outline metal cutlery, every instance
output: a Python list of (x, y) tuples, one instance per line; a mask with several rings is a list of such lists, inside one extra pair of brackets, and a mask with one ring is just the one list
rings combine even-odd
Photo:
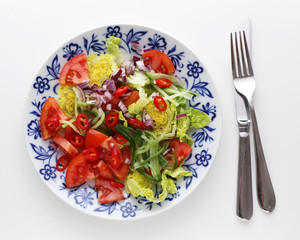
[[(249, 54), (245, 32), (231, 33), (231, 50), (232, 70), (234, 86), (236, 90), (243, 99), (245, 101), (246, 107), (250, 113), (254, 138), (254, 144), (256, 164), (256, 184), (257, 196), (260, 207), (267, 212), (271, 212), (274, 210), (276, 203), (276, 199), (271, 180), (269, 174), (263, 151), (262, 145), (259, 133), (257, 121), (252, 99), (256, 84)], [(252, 179), (247, 176), (249, 173), (249, 163), (246, 163), (246, 166), (241, 167), (243, 173), (247, 174), (243, 183), (245, 184)], [(250, 216), (251, 210), (251, 206), (247, 213), (240, 214), (246, 219)], [(245, 188), (245, 197), (252, 197), (252, 193), (249, 193), (249, 189)], [(244, 206), (249, 206), (252, 200), (245, 201)], [(248, 156), (247, 149), (244, 156)]]

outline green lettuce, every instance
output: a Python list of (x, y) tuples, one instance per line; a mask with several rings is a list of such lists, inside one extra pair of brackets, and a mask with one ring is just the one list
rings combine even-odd
[(124, 58), (120, 49), (119, 46), (121, 42), (121, 39), (117, 37), (113, 36), (110, 36), (110, 37), (106, 39), (106, 47), (107, 49), (111, 54), (115, 56), (117, 65), (120, 66), (121, 64), (124, 60)]
[(195, 109), (191, 107), (187, 110), (187, 112), (186, 113), (190, 120), (190, 128), (202, 128), (204, 127), (211, 122), (211, 120), (208, 115), (204, 112), (200, 110)]

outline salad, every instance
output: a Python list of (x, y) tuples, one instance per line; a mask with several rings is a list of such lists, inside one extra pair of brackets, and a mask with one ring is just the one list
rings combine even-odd
[[(177, 192), (176, 179), (185, 176), (192, 176), (192, 172), (185, 170), (182, 166), (192, 151), (193, 140), (188, 136), (187, 131), (194, 128), (203, 128), (211, 121), (207, 114), (188, 106), (187, 102), (197, 94), (182, 87), (183, 82), (175, 73), (175, 68), (170, 58), (162, 52), (152, 49), (140, 49), (139, 42), (132, 42), (132, 48), (134, 53), (129, 60), (124, 58), (119, 46), (122, 39), (112, 36), (106, 39), (106, 47), (109, 53), (102, 54), (94, 53), (87, 55), (83, 53), (72, 58), (64, 65), (60, 74), (58, 96), (48, 98), (43, 105), (40, 118), (41, 133), (44, 140), (51, 139), (56, 147), (64, 153), (56, 162), (56, 170), (65, 173), (66, 188), (72, 188), (83, 184), (89, 180), (94, 180), (94, 187), (98, 194), (98, 202), (104, 204), (124, 199), (123, 188), (129, 195), (146, 197), (150, 201), (158, 203), (165, 200), (168, 194), (173, 194)], [(154, 195), (154, 188), (160, 188), (158, 197)]]

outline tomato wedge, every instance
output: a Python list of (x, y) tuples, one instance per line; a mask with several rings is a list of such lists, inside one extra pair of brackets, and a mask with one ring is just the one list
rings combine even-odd
[(79, 153), (77, 149), (66, 139), (58, 133), (56, 133), (53, 137), (52, 139), (55, 144), (60, 148), (68, 155), (72, 158), (73, 158)]
[(156, 85), (161, 88), (166, 88), (171, 86), (172, 85), (172, 81), (169, 80), (164, 78), (158, 78), (160, 79), (156, 79), (155, 82)]
[(51, 126), (49, 130), (49, 119), (50, 119), (54, 117), (59, 119), (57, 120), (67, 120), (67, 117), (62, 110), (57, 102), (54, 97), (49, 97), (45, 102), (41, 112), (40, 119), (40, 123), (41, 133), (44, 141), (50, 138), (60, 129), (62, 124), (59, 123), (52, 131)]
[(191, 154), (192, 150), (192, 149), (188, 144), (184, 142), (180, 142), (180, 140), (176, 139), (172, 139), (168, 140), (165, 140), (170, 142), (169, 147), (173, 150), (169, 153), (168, 153), (166, 157), (169, 162), (166, 168), (171, 169), (178, 166)]
[(144, 61), (149, 61), (151, 67), (154, 71), (159, 73), (170, 74), (175, 72), (175, 68), (170, 58), (164, 53), (154, 49), (152, 49), (142, 54)]
[(115, 187), (111, 185), (109, 180), (106, 180), (100, 177), (99, 177), (95, 179), (95, 189), (97, 190), (98, 196), (98, 201), (99, 203), (104, 204), (110, 203), (115, 201), (119, 201), (125, 199), (125, 198), (120, 188)]
[(139, 95), (139, 91), (132, 91), (128, 98), (129, 99), (127, 99), (123, 101), (124, 105), (128, 108), (128, 106), (132, 104), (133, 103), (134, 103), (140, 98)]
[(85, 141), (85, 147), (87, 148), (91, 147), (95, 147), (95, 148), (101, 145), (108, 137), (108, 136), (98, 131), (93, 129), (89, 129), (86, 136)]
[(89, 79), (89, 76), (88, 67), (86, 54), (83, 53), (76, 56), (72, 58), (63, 66), (59, 79), (59, 84), (62, 85), (70, 84), (71, 85), (77, 85), (83, 82), (84, 81)]
[(75, 158), (73, 158), (68, 167), (66, 173), (66, 177), (65, 179), (67, 188), (71, 188), (75, 186), (77, 186), (83, 183), (88, 180), (90, 180), (96, 178), (98, 174), (97, 173), (93, 164), (87, 162), (87, 160), (84, 156), (83, 153), (79, 153)]
[(114, 176), (113, 173), (107, 164), (102, 160), (100, 160), (98, 164), (96, 166), (95, 170), (97, 171), (97, 175), (102, 178), (109, 180), (114, 180)]

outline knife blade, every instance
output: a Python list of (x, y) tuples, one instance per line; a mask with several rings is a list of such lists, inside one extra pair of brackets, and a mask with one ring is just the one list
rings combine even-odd
[[(253, 205), (252, 182), (251, 162), (250, 145), (250, 139), (249, 135), (250, 125), (250, 116), (249, 107), (241, 95), (240, 96), (236, 90), (234, 96), (235, 100), (236, 114), (238, 126), (239, 134), (239, 139), (238, 162), (238, 172), (237, 195), (237, 204), (236, 213), (239, 218), (243, 220), (248, 220), (252, 218), (253, 212)], [(245, 31), (248, 40), (250, 38), (250, 18), (242, 21), (235, 31)], [(248, 45), (250, 49), (250, 41)]]

